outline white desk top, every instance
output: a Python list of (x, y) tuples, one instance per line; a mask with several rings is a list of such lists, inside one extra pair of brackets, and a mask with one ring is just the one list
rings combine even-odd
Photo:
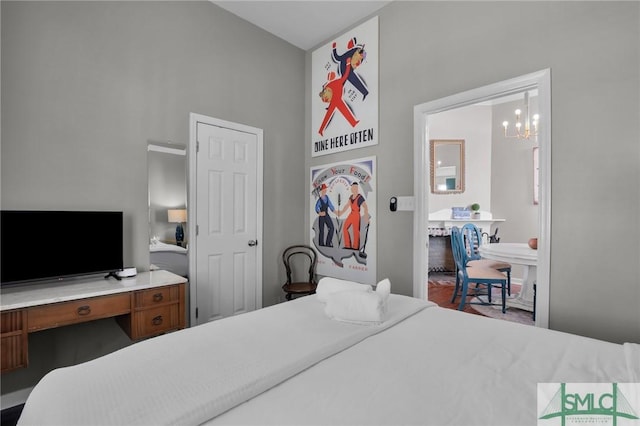
[(0, 310), (2, 311), (87, 298), (126, 292), (188, 282), (186, 278), (164, 270), (147, 272), (140, 272), (135, 277), (125, 278), (119, 281), (112, 277), (108, 278), (73, 278), (62, 281), (52, 281), (35, 284), (18, 285), (0, 289)]

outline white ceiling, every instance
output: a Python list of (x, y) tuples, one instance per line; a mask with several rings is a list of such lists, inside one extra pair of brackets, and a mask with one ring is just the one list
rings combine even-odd
[(304, 0), (270, 1), (233, 0), (221, 1), (209, 0), (213, 3), (290, 43), (306, 51), (318, 45), (331, 37), (339, 34), (367, 16), (393, 1), (380, 1), (358, 0), (351, 1), (331, 0), (324, 1)]

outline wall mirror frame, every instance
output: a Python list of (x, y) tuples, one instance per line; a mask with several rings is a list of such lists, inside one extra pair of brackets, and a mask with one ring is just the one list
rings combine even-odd
[(465, 141), (461, 139), (450, 140), (432, 139), (430, 142), (430, 179), (431, 193), (436, 194), (456, 194), (465, 192)]
[(167, 142), (148, 141), (147, 151), (148, 185), (149, 232), (149, 248), (150, 270), (163, 269), (188, 278), (188, 249), (189, 235), (185, 228), (186, 220), (185, 216), (187, 207), (187, 167), (186, 146)]
[[(150, 240), (157, 238), (159, 241), (175, 245), (177, 244), (175, 233), (177, 223), (169, 222), (168, 213), (170, 209), (187, 209), (187, 169), (186, 146), (167, 142), (149, 141), (147, 147), (148, 191), (149, 221), (149, 234)], [(184, 238), (186, 244), (189, 238)]]

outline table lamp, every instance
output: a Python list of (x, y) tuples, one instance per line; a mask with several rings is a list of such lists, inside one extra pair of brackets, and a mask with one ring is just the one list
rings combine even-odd
[(168, 223), (177, 223), (175, 236), (176, 240), (176, 245), (181, 246), (184, 239), (184, 231), (182, 225), (183, 222), (186, 222), (187, 216), (187, 209), (168, 209)]

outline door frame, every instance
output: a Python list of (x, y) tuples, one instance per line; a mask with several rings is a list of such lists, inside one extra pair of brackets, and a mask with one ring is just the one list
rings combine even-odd
[(494, 99), (536, 88), (538, 92), (538, 105), (541, 117), (544, 117), (543, 124), (539, 126), (538, 140), (539, 146), (539, 235), (536, 289), (536, 327), (549, 328), (549, 297), (551, 230), (551, 93), (550, 68), (539, 71), (414, 106), (414, 187), (415, 199), (413, 251), (413, 296), (426, 300), (428, 289), (428, 198), (430, 167), (428, 143), (429, 139), (429, 115)]
[(195, 238), (197, 238), (196, 210), (198, 201), (196, 196), (197, 170), (197, 125), (201, 123), (256, 135), (257, 144), (257, 159), (256, 172), (257, 176), (256, 199), (257, 212), (256, 237), (258, 244), (256, 248), (256, 310), (263, 307), (263, 275), (262, 271), (263, 255), (262, 243), (263, 239), (263, 130), (258, 128), (211, 117), (195, 113), (190, 113), (188, 157), (187, 200), (188, 221), (187, 228), (190, 236), (195, 236), (194, 241), (189, 246), (189, 298), (190, 326), (197, 325), (196, 313), (197, 301), (197, 285), (195, 285), (196, 269), (196, 247)]

